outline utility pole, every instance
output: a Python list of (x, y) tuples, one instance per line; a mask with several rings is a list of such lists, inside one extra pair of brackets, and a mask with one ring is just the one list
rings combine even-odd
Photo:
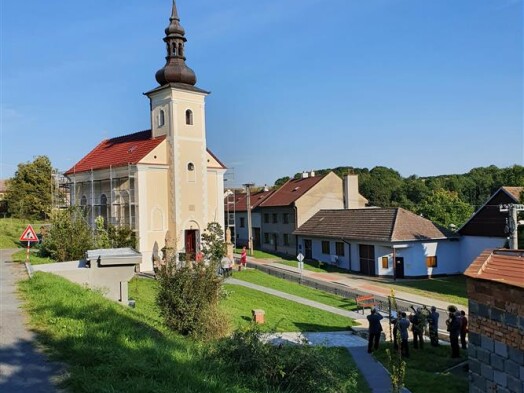
[(254, 183), (247, 183), (242, 185), (246, 187), (247, 195), (247, 205), (248, 237), (248, 243), (249, 255), (253, 256), (253, 251), (252, 230), (251, 212), (250, 193), (250, 187), (254, 186)]
[(508, 212), (509, 216), (507, 220), (507, 224), (506, 228), (509, 233), (509, 245), (510, 249), (518, 249), (518, 226), (523, 223), (518, 221), (518, 212), (524, 211), (524, 205), (520, 204), (508, 204), (506, 205), (499, 205), (500, 212)]

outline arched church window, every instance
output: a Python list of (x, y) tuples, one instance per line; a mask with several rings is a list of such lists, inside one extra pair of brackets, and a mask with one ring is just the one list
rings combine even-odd
[(86, 206), (87, 204), (87, 198), (84, 194), (81, 198), (80, 203), (81, 206)]
[(190, 109), (186, 110), (186, 124), (189, 125), (193, 125), (193, 113)]
[(195, 167), (193, 163), (188, 163), (187, 169), (189, 170), (187, 171), (194, 171)]
[(108, 221), (108, 213), (107, 196), (104, 194), (103, 193), (100, 197), (100, 216), (102, 216), (104, 220), (104, 227), (106, 227), (107, 229)]
[(162, 127), (165, 123), (165, 114), (163, 110), (161, 110), (159, 111), (158, 120), (158, 127)]

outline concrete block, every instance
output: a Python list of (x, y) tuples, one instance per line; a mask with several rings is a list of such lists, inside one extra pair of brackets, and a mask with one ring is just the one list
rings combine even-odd
[(494, 352), (494, 340), (490, 339), (489, 337), (481, 335), (481, 347), (486, 350), (490, 352)]
[(481, 364), (481, 376), (487, 380), (492, 381), (494, 380), (494, 371), (492, 367), (490, 365), (486, 364)]
[(519, 369), (520, 367), (520, 378), (523, 382), (524, 384), (524, 366), (520, 366)]
[(469, 315), (477, 315), (479, 311), (479, 306), (478, 302), (475, 301), (470, 299), (469, 301), (468, 312), (469, 310)]
[(523, 393), (522, 386), (522, 381), (519, 379), (515, 378), (511, 376), (507, 376), (507, 386), (510, 392), (515, 393)]
[(477, 359), (473, 359), (471, 357), (468, 362), (469, 366), (469, 370), (473, 373), (481, 375), (481, 364)]
[(494, 371), (494, 382), (501, 387), (507, 387), (507, 381), (508, 377), (506, 373), (499, 371)]
[(506, 313), (505, 316), (505, 324), (515, 328), (518, 328), (518, 316), (514, 314), (508, 313)]
[(500, 371), (504, 371), (505, 369), (504, 360), (505, 359), (493, 353), (492, 353), (490, 357), (490, 363), (492, 367), (496, 370)]
[(501, 310), (497, 308), (491, 308), (491, 319), (498, 322), (503, 322), (504, 316), (504, 311)]
[(478, 333), (470, 332), (469, 332), (468, 336), (468, 340), (470, 345), (473, 344), (476, 346), (480, 346), (481, 344), (481, 337)]
[(470, 343), (469, 344), (467, 349), (468, 353), (468, 357), (471, 359), (476, 359), (477, 357), (477, 347), (474, 345)]
[(515, 348), (509, 347), (508, 348), (509, 359), (517, 363), (518, 364), (524, 365), (524, 351)]
[(477, 349), (477, 359), (482, 363), (486, 364), (490, 364), (490, 357), (491, 353), (489, 351), (482, 349), (478, 348), (480, 349)]
[(485, 378), (482, 377), (482, 376), (474, 374), (471, 374), (472, 378), (470, 382), (470, 386), (473, 386), (482, 392), (486, 392), (486, 388), (487, 386)]
[(487, 305), (481, 304), (479, 304), (478, 316), (482, 317), (490, 319), (490, 309)]
[(519, 369), (519, 365), (516, 363), (508, 359), (508, 360), (505, 361), (505, 370), (507, 374), (515, 378), (519, 378), (520, 371)]
[(508, 348), (506, 344), (499, 342), (495, 342), (495, 353), (500, 356), (504, 358), (508, 358)]

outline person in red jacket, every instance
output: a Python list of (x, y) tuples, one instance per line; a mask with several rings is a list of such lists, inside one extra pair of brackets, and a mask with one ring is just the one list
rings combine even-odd
[(461, 310), (461, 320), (460, 337), (462, 349), (467, 349), (466, 340), (467, 335), (468, 331), (468, 321), (466, 317), (465, 311)]
[(245, 245), (242, 250), (240, 261), (239, 270), (240, 271), (243, 266), (245, 268), (247, 265), (247, 251)]

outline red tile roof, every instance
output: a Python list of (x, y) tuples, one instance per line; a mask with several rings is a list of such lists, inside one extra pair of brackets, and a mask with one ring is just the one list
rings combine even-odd
[(296, 230), (293, 234), (298, 235), (331, 238), (386, 242), (428, 240), (452, 238), (457, 235), (437, 226), (429, 220), (401, 208), (363, 208), (356, 209), (321, 210)]
[(519, 287), (524, 288), (524, 250), (515, 250), (499, 249), (497, 250), (486, 250), (477, 257), (467, 269), (464, 274), (471, 278), (493, 281)]
[(259, 206), (262, 207), (267, 207), (288, 206), (292, 204), (323, 179), (326, 175), (322, 176), (318, 176), (296, 179), (292, 179), (287, 182), (278, 189), (271, 195), (264, 200)]
[[(112, 167), (118, 167), (125, 166), (129, 164), (133, 165), (139, 163), (144, 157), (165, 140), (165, 136), (161, 136), (156, 138), (151, 138), (151, 130), (144, 130), (136, 133), (105, 140), (103, 141), (84, 157), (74, 166), (64, 173), (67, 175)], [(207, 150), (217, 161), (220, 165), (224, 165), (208, 150)]]
[(65, 173), (67, 175), (93, 170), (124, 166), (130, 164), (136, 164), (163, 141), (166, 137), (151, 138), (151, 130), (146, 130), (136, 133), (104, 140), (74, 166)]
[[(252, 193), (250, 197), (251, 207), (253, 209), (259, 205), (269, 196), (275, 191), (271, 190), (269, 191), (263, 191)], [(235, 211), (240, 212), (247, 211), (247, 193), (237, 193), (235, 196)], [(227, 197), (226, 202), (227, 204)]]

